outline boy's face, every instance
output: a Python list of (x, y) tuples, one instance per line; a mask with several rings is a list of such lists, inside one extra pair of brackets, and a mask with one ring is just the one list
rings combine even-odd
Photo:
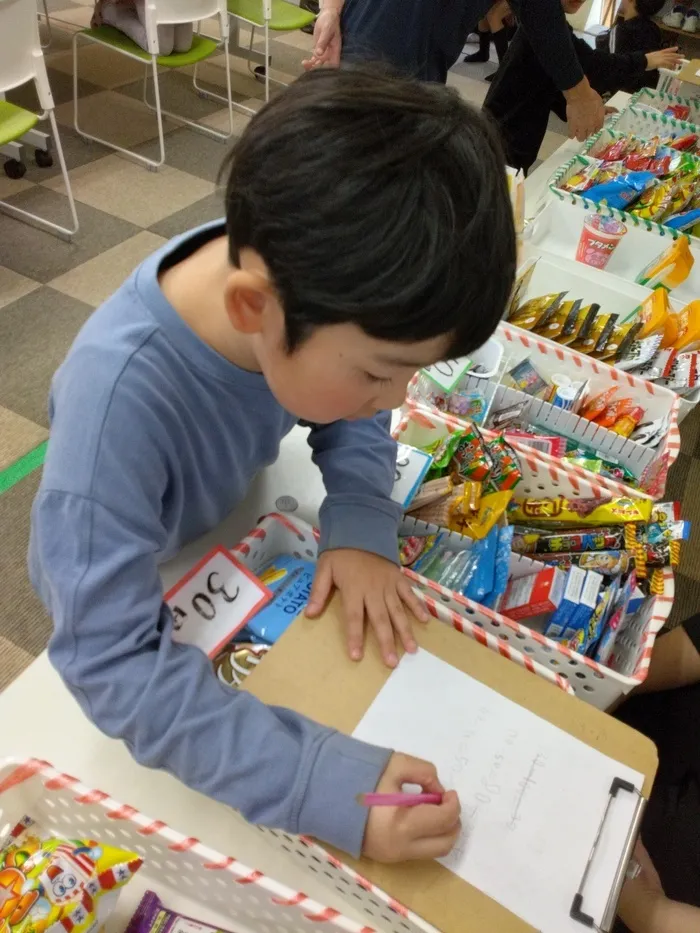
[(404, 401), (408, 382), (417, 370), (445, 357), (446, 340), (442, 337), (411, 344), (381, 341), (368, 336), (357, 325), (347, 324), (323, 326), (316, 329), (290, 354), (285, 347), (284, 317), (281, 308), (276, 323), (259, 336), (256, 345), (258, 361), (272, 392), (283, 407), (301, 419), (317, 423), (328, 423), (341, 419), (356, 419), (374, 416), (379, 411), (399, 407)]

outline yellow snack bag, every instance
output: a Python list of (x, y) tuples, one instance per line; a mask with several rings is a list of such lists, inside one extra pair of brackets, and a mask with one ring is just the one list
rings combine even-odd
[(476, 518), (468, 514), (462, 515), (453, 513), (449, 526), (450, 530), (456, 531), (478, 540), (485, 537), (504, 513), (513, 495), (513, 490), (502, 490), (481, 497)]
[(683, 283), (687, 278), (694, 264), (694, 258), (690, 250), (689, 239), (685, 236), (681, 236), (642, 270), (634, 280), (639, 284), (652, 288), (662, 287), (669, 290)]
[(136, 854), (90, 840), (72, 840), (57, 838), (43, 838), (31, 817), (24, 817), (0, 843), (0, 932), (5, 933), (93, 933), (103, 924), (107, 914), (113, 908), (116, 891), (127, 883), (142, 864), (142, 859)]
[(667, 348), (672, 347), (676, 350), (686, 352), (697, 351), (700, 347), (700, 300), (696, 299), (692, 301), (677, 313), (670, 313), (664, 332), (661, 348)]
[(653, 290), (638, 308), (636, 320), (641, 322), (643, 326), (638, 335), (638, 339), (643, 339), (653, 334), (663, 332), (669, 315), (669, 305), (668, 292), (664, 289), (658, 288)]

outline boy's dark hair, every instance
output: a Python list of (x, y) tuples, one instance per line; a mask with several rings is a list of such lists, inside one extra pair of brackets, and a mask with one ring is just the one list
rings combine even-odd
[(402, 78), (374, 66), (311, 70), (274, 99), (253, 118), (231, 155), (226, 194), (227, 227), (231, 261), (237, 265), (241, 248), (254, 248), (266, 262), (284, 309), (289, 353), (318, 326), (351, 322), (376, 339), (411, 343), (443, 335), (449, 336), (449, 356), (468, 354), (488, 339), (504, 311), (514, 280), (516, 259), (514, 226), (501, 147), (490, 122), (449, 89)]
[(636, 0), (635, 5), (638, 17), (649, 18), (657, 15), (662, 10), (666, 3), (666, 0)]

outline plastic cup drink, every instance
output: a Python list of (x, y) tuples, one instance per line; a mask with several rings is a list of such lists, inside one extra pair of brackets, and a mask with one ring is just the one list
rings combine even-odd
[(600, 269), (604, 269), (621, 239), (627, 231), (626, 225), (613, 217), (596, 214), (590, 214), (585, 217), (576, 255), (578, 261)]

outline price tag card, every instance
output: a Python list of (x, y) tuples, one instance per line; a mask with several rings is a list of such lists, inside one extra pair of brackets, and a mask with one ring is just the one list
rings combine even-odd
[(395, 479), (391, 498), (406, 508), (411, 502), (423, 481), (432, 463), (432, 456), (425, 452), (404, 444), (398, 444)]
[(464, 375), (469, 371), (472, 366), (472, 360), (466, 356), (458, 359), (452, 359), (438, 362), (422, 369), (421, 372), (429, 378), (440, 388), (446, 392), (450, 392)]
[(172, 612), (174, 621), (173, 640), (194, 645), (213, 658), (247, 622), (250, 618), (272, 599), (272, 592), (250, 571), (222, 546), (218, 546), (200, 560), (164, 597)]

